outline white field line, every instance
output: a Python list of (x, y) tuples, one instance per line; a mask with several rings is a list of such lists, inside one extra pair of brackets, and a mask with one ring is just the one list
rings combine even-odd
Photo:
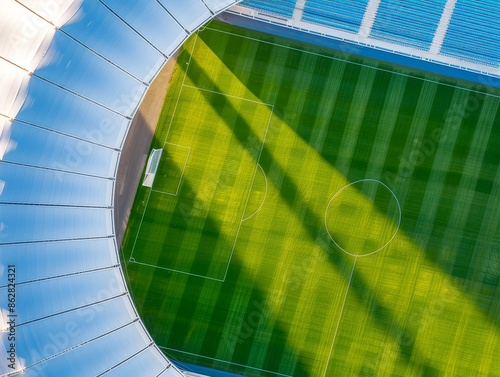
[(150, 264), (142, 262), (138, 262), (133, 258), (132, 258), (128, 261), (131, 263), (142, 265), (159, 269), (166, 270), (183, 274), (202, 278), (215, 281), (222, 282), (223, 282), (223, 280), (202, 275), (190, 273), (185, 271), (173, 269), (155, 265)]
[(175, 146), (180, 148), (189, 149), (190, 151), (191, 147), (190, 147), (174, 143), (168, 142), (164, 143), (167, 144)]
[(189, 158), (191, 150), (191, 147), (188, 147), (173, 143), (166, 142), (168, 143), (164, 143), (164, 150), (166, 144), (174, 145), (174, 146), (186, 149), (188, 150), (187, 156), (185, 158), (184, 164), (179, 180), (175, 193), (167, 192), (159, 190), (153, 189), (151, 190), (154, 192), (167, 195), (173, 196), (177, 196), (179, 191), (186, 168)]
[(334, 334), (334, 335), (330, 349), (325, 368), (323, 376), (326, 377), (329, 364), (333, 350), (336, 338), (342, 317), (346, 301), (349, 291), (351, 283), (357, 260), (357, 257), (355, 257), (349, 279), (342, 305)]
[(354, 62), (344, 59), (301, 49), (284, 45), (255, 38), (242, 35), (235, 33), (224, 31), (219, 30), (208, 27), (204, 29), (235, 36), (246, 39), (287, 49), (300, 52), (307, 54), (325, 58), (332, 60), (344, 62), (355, 65), (364, 67), (405, 77), (410, 78), (454, 88), (456, 89), (465, 90), (472, 93), (478, 93), (484, 95), (490, 96), (496, 98), (500, 98), (500, 95), (496, 95), (488, 92), (483, 92), (459, 86), (433, 80), (426, 78), (419, 77), (412, 75), (400, 72), (391, 71), (383, 68), (367, 65), (363, 63)]
[(220, 362), (234, 365), (259, 371), (267, 373), (270, 373), (278, 376), (287, 377), (293, 377), (293, 376), (267, 370), (249, 366), (248, 365), (240, 364), (228, 361), (210, 357), (205, 356), (176, 349), (162, 346), (159, 346), (159, 348), (172, 351), (178, 352), (197, 357), (199, 357), (212, 360)]
[(267, 177), (263, 169), (260, 165), (261, 164), (257, 164), (260, 169), (261, 170), (264, 177), (266, 186), (265, 190), (265, 194), (263, 199), (260, 205), (256, 211), (252, 214), (242, 220), (243, 221), (245, 221), (251, 218), (259, 212), (263, 205), (267, 197), (268, 189), (268, 182)]
[[(368, 179), (363, 179), (352, 182), (344, 186), (340, 189), (333, 195), (329, 201), (325, 211), (324, 218), (324, 222), (326, 231), (331, 241), (341, 250), (345, 253), (352, 256), (357, 257), (364, 257), (369, 256), (376, 253), (389, 245), (393, 240), (398, 232), (400, 228), (402, 213), (400, 202), (394, 192), (385, 184), (381, 180), (366, 178)], [(330, 233), (328, 228), (327, 215), (330, 205), (334, 198), (338, 195), (345, 189), (355, 184), (366, 181), (375, 182), (380, 184), (386, 188), (392, 195), (395, 199), (397, 204), (399, 213), (398, 218), (396, 229), (393, 234), (391, 238), (382, 246), (376, 250), (369, 253), (360, 255), (354, 254), (346, 250), (339, 245), (334, 239)]]
[[(141, 229), (144, 217), (149, 201), (151, 193), (150, 189), (148, 196), (143, 212), (140, 223), (134, 242), (129, 260), (130, 262), (133, 258), (133, 255), (138, 237)], [(182, 90), (182, 85), (181, 86), (176, 102), (173, 113), (166, 136), (164, 141), (163, 146), (164, 147), (170, 131), (180, 98)], [(182, 83), (183, 84), (185, 81), (191, 60), (197, 40), (199, 34), (196, 34), (195, 38), (191, 52), (188, 62), (188, 67), (186, 68)]]
[(184, 76), (182, 81), (181, 86), (174, 108), (169, 126), (164, 140), (163, 147), (167, 141), (175, 116), (180, 99), (184, 85), (190, 65), (198, 37), (198, 33), (197, 31), (193, 44), (187, 64), (187, 65)]
[[(250, 187), (240, 221), (227, 263), (223, 279), (219, 279), (211, 277), (194, 274), (179, 270), (172, 269), (164, 267), (151, 265), (146, 263), (138, 262), (131, 256), (128, 262), (135, 263), (180, 273), (193, 276), (204, 278), (211, 280), (223, 282), (225, 281), (241, 227), (242, 222), (244, 221), (243, 217), (245, 213), (249, 200), (252, 188), (258, 168), (262, 169), (259, 162), (264, 146), (265, 141), (273, 114), (274, 109), (274, 105), (269, 104), (241, 97), (230, 95), (223, 93), (188, 85), (182, 84), (176, 105), (179, 101), (182, 88), (186, 87), (197, 90), (204, 91), (244, 101), (255, 103), (262, 105), (267, 106), (271, 109), (269, 117), (267, 121), (265, 133), (261, 145)], [(189, 150), (188, 157), (191, 151), (191, 147), (184, 146), (166, 141), (175, 116), (175, 110), (170, 123), (168, 132), (163, 145), (169, 144), (178, 146)], [(151, 190), (148, 196), (148, 203), (151, 191), (171, 196), (177, 196), (180, 185), (188, 159), (187, 157), (186, 159), (183, 171), (176, 194), (169, 193), (157, 190)], [(142, 216), (138, 232), (136, 236), (136, 242), (140, 231), (147, 206), (147, 203)], [(267, 176), (266, 178), (266, 194), (267, 196)], [(135, 243), (133, 249), (135, 248)]]
[(274, 107), (274, 105), (260, 101), (256, 100), (249, 99), (228, 94), (208, 89), (201, 88), (186, 84), (183, 84), (183, 87), (186, 87), (194, 89), (211, 93), (216, 94), (223, 95), (223, 96), (235, 99), (241, 100), (258, 104), (266, 105), (270, 107)]
[(133, 260), (133, 255), (137, 241), (142, 225), (143, 220), (145, 215), (146, 209), (148, 205), (151, 193), (151, 190), (150, 190), (146, 201), (141, 219), (138, 230), (136, 234), (130, 257), (129, 258), (129, 262)]
[(172, 196), (177, 196), (177, 194), (176, 193), (172, 193), (158, 190), (153, 189), (150, 191), (152, 191), (156, 193)]
[(231, 251), (229, 259), (227, 263), (226, 269), (223, 280), (225, 281), (234, 251), (236, 244), (243, 220), (249, 200), (251, 194), (252, 188), (259, 165), (260, 157), (261, 157), (268, 131), (270, 125), (274, 110), (274, 106), (271, 106), (271, 109), (266, 128), (264, 136), (262, 142), (258, 157), (257, 158), (256, 165), (247, 197), (243, 210), (241, 219), (240, 220), (233, 245)]
[(177, 196), (182, 182), (189, 158), (191, 152), (191, 148), (189, 148), (188, 151), (188, 153), (185, 159), (183, 168), (176, 191), (175, 196)]

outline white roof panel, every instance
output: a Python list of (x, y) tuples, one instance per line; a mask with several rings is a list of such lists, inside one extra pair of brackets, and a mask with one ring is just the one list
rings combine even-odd
[(101, 177), (113, 177), (119, 156), (117, 151), (94, 144), (18, 122), (12, 124), (10, 135), (11, 148), (2, 156), (4, 161), (70, 172), (76, 172)]
[(126, 133), (130, 120), (123, 116), (115, 113), (90, 101), (86, 100), (59, 87), (33, 76), (28, 85), (26, 100), (15, 118), (35, 125), (53, 130), (98, 144), (115, 148), (120, 148)]
[[(129, 310), (132, 304), (127, 296), (121, 296), (93, 305), (87, 306), (82, 316), (84, 320), (80, 324), (74, 320), (75, 313), (70, 311), (62, 314), (48, 317), (34, 322), (28, 326), (22, 324), (16, 328), (16, 336), (20, 339), (26, 340), (16, 350), (25, 360), (28, 365), (35, 363), (59, 353), (78, 346), (90, 339), (97, 338), (131, 322)], [(29, 344), (39, 344), (41, 352), (32, 353)], [(64, 329), (64, 331), (58, 331), (58, 329)]]
[[(109, 269), (60, 277), (16, 285), (16, 302), (17, 324), (21, 325), (39, 320), (65, 312), (73, 311), (76, 321), (79, 315), (81, 324), (86, 318), (94, 318), (97, 313), (89, 307), (95, 303), (108, 300), (121, 295), (126, 292), (117, 268)], [(1, 287), (0, 305), (5, 308), (7, 297), (7, 287)], [(24, 359), (26, 355), (19, 354)]]
[(169, 57), (188, 35), (180, 24), (156, 1), (142, 0), (133, 1), (111, 0), (102, 0), (102, 2), (112, 9), (123, 20), (158, 49)]
[(121, 114), (131, 116), (136, 109), (139, 102), (146, 90), (146, 86), (128, 74), (118, 69), (117, 66), (105, 60), (76, 42), (65, 34), (58, 32), (55, 36), (47, 53), (35, 73), (36, 75), (106, 107)]
[[(67, 275), (85, 271), (95, 270), (117, 265), (119, 263), (113, 238), (100, 238), (98, 239), (74, 240), (36, 243), (28, 243), (5, 245), (0, 245), (0, 254), (6, 256), (2, 259), (9, 264), (23, 267), (16, 270), (16, 282), (20, 284), (25, 282), (46, 279), (51, 277)], [(0, 286), (7, 286), (7, 274), (0, 275)]]
[(25, 7), (13, 0), (2, 0), (2, 11), (0, 14), (0, 56), (9, 61), (21, 67), (32, 71), (35, 67), (41, 56), (50, 43), (55, 31), (54, 26), (38, 17)]
[(38, 204), (80, 206), (111, 207), (112, 203), (114, 184), (114, 180), (77, 174), (71, 172), (55, 171), (27, 166), (0, 162), (0, 175), (3, 181), (0, 199), (0, 203)]
[(149, 347), (141, 352), (105, 373), (102, 377), (141, 376), (157, 376), (165, 369), (164, 360), (159, 354), (157, 350), (153, 347)]
[[(68, 24), (64, 25), (61, 29), (94, 51), (108, 59), (135, 77), (145, 82), (149, 82), (164, 62), (164, 56), (118, 17), (98, 2), (84, 2), (78, 11)], [(130, 50), (134, 50), (134, 54), (129, 54)]]
[(52, 23), (59, 26), (68, 21), (77, 10), (84, 0), (17, 0), (35, 13)]
[(19, 110), (26, 95), (26, 88), (28, 84), (29, 76), (27, 72), (21, 69), (5, 60), (0, 59), (0, 115), (1, 115), (13, 118)]
[(0, 245), (6, 243), (14, 243), (57, 240), (91, 238), (96, 238), (105, 237), (113, 235), (112, 220), (112, 212), (110, 209), (77, 207), (63, 207), (28, 205), (20, 205), (0, 204), (1, 219), (3, 226), (0, 241)]
[(116, 366), (125, 360), (140, 352), (149, 345), (143, 339), (141, 335), (142, 329), (138, 323), (132, 323), (103, 336), (81, 345), (64, 354), (64, 357), (57, 357), (39, 365), (47, 376), (58, 376), (63, 369), (65, 377), (94, 377)]
[[(183, 376), (155, 345), (140, 321), (125, 285), (119, 261), (113, 223), (113, 193), (120, 153), (133, 116), (152, 78), (192, 32), (216, 12), (229, 4), (228, 0), (211, 0), (207, 2), (212, 11), (200, 0), (173, 1), (69, 0), (2, 0), (0, 17), (0, 167), (0, 253), (2, 265), (17, 265), (16, 303), (19, 367), (25, 367), (25, 376), (94, 376), (98, 375)], [(7, 274), (0, 274), (0, 309), (7, 307)], [(10, 372), (5, 359), (0, 359), (0, 375)], [(0, 351), (7, 341), (3, 332)], [(68, 331), (76, 332), (70, 337), (65, 337)]]

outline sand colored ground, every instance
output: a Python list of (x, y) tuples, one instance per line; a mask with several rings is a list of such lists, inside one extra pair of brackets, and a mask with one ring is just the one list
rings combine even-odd
[(136, 114), (133, 119), (122, 150), (118, 169), (115, 188), (114, 207), (115, 232), (118, 246), (122, 246), (121, 245), (130, 214), (131, 209), (147, 156), (151, 143), (168, 90), (170, 81), (174, 71), (177, 55), (174, 55), (165, 65), (151, 85), (146, 94)]

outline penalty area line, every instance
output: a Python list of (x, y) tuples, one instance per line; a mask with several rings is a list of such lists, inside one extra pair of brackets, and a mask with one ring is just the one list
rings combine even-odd
[(223, 282), (223, 280), (207, 276), (196, 274), (190, 273), (185, 271), (168, 268), (164, 267), (136, 261), (134, 258), (130, 258), (128, 262), (143, 265), (149, 267), (165, 270), (182, 274), (197, 277), (214, 281)]
[(174, 119), (175, 119), (178, 106), (184, 85), (190, 65), (195, 49), (198, 38), (198, 32), (197, 32), (191, 49), (188, 61), (186, 62), (187, 66), (184, 75), (177, 98), (169, 125), (163, 144), (163, 148), (167, 142)]
[(270, 107), (275, 107), (272, 104), (256, 100), (249, 99), (244, 97), (241, 97), (221, 92), (194, 86), (187, 84), (183, 84), (183, 87), (185, 87), (193, 89), (210, 93), (224, 96), (226, 97), (253, 103)]
[(234, 252), (241, 227), (243, 223), (246, 210), (250, 197), (257, 172), (260, 166), (259, 162), (264, 148), (270, 124), (273, 116), (274, 110), (274, 106), (271, 105), (270, 112), (265, 131), (258, 156), (256, 160), (256, 164), (252, 179), (245, 203), (240, 221), (238, 227), (229, 258), (227, 262), (226, 269), (224, 276), (223, 281), (225, 281)]
[(247, 217), (241, 220), (241, 221), (245, 221), (248, 220), (257, 214), (263, 206), (265, 201), (267, 197), (268, 191), (268, 180), (266, 175), (263, 169), (259, 163), (257, 163), (257, 164), (261, 171), (264, 177), (266, 186), (265, 189), (265, 194), (263, 199), (260, 205), (256, 211)]

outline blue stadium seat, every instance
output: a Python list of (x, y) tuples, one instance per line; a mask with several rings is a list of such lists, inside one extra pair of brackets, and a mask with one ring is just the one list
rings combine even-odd
[(307, 0), (306, 2), (302, 19), (305, 21), (331, 27), (357, 33), (362, 22), (365, 11), (369, 0), (346, 1), (344, 0)]
[(500, 7), (498, 0), (458, 0), (441, 50), (441, 54), (467, 60), (476, 63), (491, 66), (498, 67), (500, 63), (500, 19), (499, 15)]
[(431, 45), (439, 22), (447, 0), (428, 0), (424, 2), (420, 0), (407, 0), (403, 2), (399, 0), (381, 0), (370, 37), (424, 50), (428, 50)]

